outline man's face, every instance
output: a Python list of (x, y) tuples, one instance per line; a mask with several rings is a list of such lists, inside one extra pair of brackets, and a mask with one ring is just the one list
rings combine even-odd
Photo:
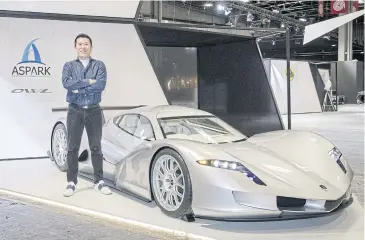
[(88, 38), (78, 38), (76, 42), (76, 46), (75, 47), (78, 57), (81, 59), (89, 58), (91, 54), (92, 48), (91, 44)]

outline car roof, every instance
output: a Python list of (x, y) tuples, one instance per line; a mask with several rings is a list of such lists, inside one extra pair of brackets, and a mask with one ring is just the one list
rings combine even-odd
[(136, 108), (131, 109), (126, 111), (123, 111), (123, 114), (128, 113), (132, 113), (144, 115), (149, 117), (162, 118), (182, 117), (183, 116), (213, 116), (211, 113), (201, 110), (193, 108), (181, 106), (171, 105), (159, 105), (155, 106), (144, 106)]

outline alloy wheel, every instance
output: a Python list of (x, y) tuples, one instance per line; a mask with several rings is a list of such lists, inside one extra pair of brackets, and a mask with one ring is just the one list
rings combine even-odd
[(161, 206), (167, 211), (176, 211), (181, 205), (183, 201), (185, 193), (185, 177), (182, 170), (180, 165), (174, 157), (170, 155), (163, 155), (157, 159), (157, 160), (153, 170), (153, 186), (156, 197)]
[(64, 165), (66, 161), (67, 151), (67, 141), (66, 134), (63, 129), (56, 129), (54, 133), (53, 140), (53, 157), (55, 160), (57, 164), (57, 165), (62, 166)]

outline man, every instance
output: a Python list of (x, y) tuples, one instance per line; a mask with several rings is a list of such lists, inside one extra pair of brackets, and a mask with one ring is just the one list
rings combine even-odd
[(107, 73), (105, 65), (102, 61), (91, 58), (92, 46), (92, 40), (87, 34), (79, 34), (74, 41), (74, 46), (78, 56), (76, 60), (70, 61), (63, 66), (62, 77), (62, 83), (64, 88), (68, 90), (66, 100), (69, 103), (67, 117), (68, 142), (67, 165), (67, 186), (63, 195), (66, 197), (72, 196), (76, 190), (78, 170), (78, 162), (79, 150), (83, 131), (85, 127), (89, 142), (89, 146), (91, 151), (91, 158), (94, 171), (94, 189), (104, 194), (111, 194), (110, 190), (105, 184), (103, 180), (103, 156), (101, 147), (102, 127), (102, 115), (100, 105), (102, 92), (105, 88), (107, 79)]

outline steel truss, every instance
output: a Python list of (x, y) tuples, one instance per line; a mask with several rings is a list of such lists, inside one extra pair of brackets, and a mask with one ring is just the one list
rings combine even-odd
[[(274, 20), (280, 21), (285, 24), (285, 27), (289, 27), (298, 28), (304, 30), (304, 28), (310, 23), (308, 23), (279, 14), (281, 13), (276, 13), (272, 11), (247, 3), (240, 1), (234, 1), (232, 2), (227, 2), (227, 7), (235, 8), (240, 10), (243, 11), (249, 11)], [(336, 33), (328, 33), (325, 35), (328, 35), (336, 39), (339, 37)]]
[(299, 20), (294, 19), (280, 14), (279, 13), (275, 13), (269, 10), (259, 7), (253, 5), (249, 3), (247, 3), (240, 1), (235, 1), (231, 2), (227, 2), (227, 7), (230, 7), (235, 8), (240, 10), (253, 12), (269, 18), (272, 19), (280, 21), (286, 24), (286, 26), (293, 26), (303, 28), (307, 25), (306, 23)]

